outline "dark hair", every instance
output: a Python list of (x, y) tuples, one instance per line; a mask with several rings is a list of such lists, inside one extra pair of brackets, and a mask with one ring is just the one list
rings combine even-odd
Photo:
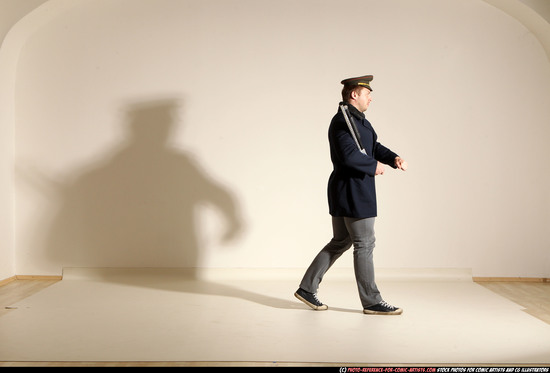
[(360, 89), (365, 87), (358, 85), (344, 85), (343, 89), (342, 90), (342, 98), (343, 102), (347, 103), (350, 100), (352, 92), (358, 91)]

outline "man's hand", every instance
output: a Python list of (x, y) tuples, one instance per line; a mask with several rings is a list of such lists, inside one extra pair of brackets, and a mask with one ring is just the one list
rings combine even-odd
[(407, 170), (408, 166), (407, 162), (402, 159), (403, 158), (397, 157), (395, 159), (395, 165), (397, 168), (402, 170), (405, 171)]
[(378, 161), (375, 173), (375, 175), (383, 175), (385, 170), (384, 165)]

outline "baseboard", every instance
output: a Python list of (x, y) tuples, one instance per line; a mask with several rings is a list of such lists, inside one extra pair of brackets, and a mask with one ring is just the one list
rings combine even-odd
[(62, 276), (56, 275), (17, 275), (14, 277), (18, 280), (62, 280)]
[(550, 278), (545, 278), (523, 277), (473, 277), (473, 282), (519, 282), (542, 283), (550, 283)]
[(11, 277), (1, 280), (0, 281), (0, 286), (3, 286), (7, 284), (16, 280), (16, 276), (11, 276)]
[(62, 276), (42, 275), (17, 275), (1, 280), (0, 281), (0, 286), (3, 286), (17, 280), (40, 280), (47, 281), (58, 280), (62, 280)]

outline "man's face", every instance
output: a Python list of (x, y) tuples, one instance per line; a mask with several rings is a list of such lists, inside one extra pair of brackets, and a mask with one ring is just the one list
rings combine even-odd
[(371, 91), (367, 88), (362, 87), (360, 90), (356, 91), (352, 94), (352, 98), (353, 98), (356, 104), (354, 105), (359, 111), (364, 112), (366, 111), (369, 105), (372, 100), (371, 93)]

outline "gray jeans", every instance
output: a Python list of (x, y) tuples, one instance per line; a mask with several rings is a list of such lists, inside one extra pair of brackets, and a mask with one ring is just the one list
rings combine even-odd
[(364, 308), (377, 304), (382, 300), (380, 293), (375, 282), (373, 258), (373, 251), (375, 246), (374, 223), (376, 218), (367, 218), (361, 219), (342, 217), (332, 217), (333, 233), (333, 237), (329, 243), (319, 252), (307, 270), (301, 282), (300, 287), (305, 290), (312, 293), (316, 293), (324, 275), (338, 258), (353, 245), (353, 249), (354, 271), (359, 293), (360, 300)]

